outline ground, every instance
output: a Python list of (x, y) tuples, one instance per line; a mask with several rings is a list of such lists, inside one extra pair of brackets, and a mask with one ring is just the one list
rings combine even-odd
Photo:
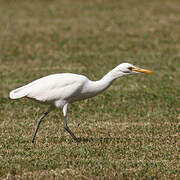
[[(179, 179), (178, 147), (180, 111), (180, 64), (180, 2), (176, 0), (154, 0), (150, 1), (142, 0), (92, 0), (64, 0), (14, 1), (10, 0), (4, 1), (0, 0), (0, 38), (0, 85), (1, 89), (0, 94), (0, 178), (5, 179), (83, 179), (145, 179), (149, 178), (164, 179)], [(128, 62), (143, 68), (151, 69), (155, 73), (151, 75), (140, 74), (124, 77), (116, 81), (110, 88), (100, 95), (91, 99), (72, 104), (68, 116), (68, 123), (73, 132), (82, 139), (81, 143), (77, 143), (64, 131), (62, 111), (58, 109), (48, 115), (41, 125), (35, 144), (30, 143), (36, 125), (36, 121), (48, 107), (25, 99), (17, 100), (10, 100), (8, 96), (10, 90), (14, 89), (43, 76), (54, 73), (69, 72), (83, 74), (94, 80), (100, 79), (106, 73), (121, 62)]]

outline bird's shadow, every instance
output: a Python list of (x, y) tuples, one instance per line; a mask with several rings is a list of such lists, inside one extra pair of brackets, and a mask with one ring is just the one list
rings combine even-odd
[(121, 140), (121, 138), (119, 137), (101, 137), (97, 138), (89, 137), (80, 137), (78, 138), (79, 142), (77, 143), (89, 143), (87, 142), (96, 143), (109, 143), (113, 141), (120, 142)]
[[(78, 144), (86, 143), (99, 144), (108, 144), (112, 142), (117, 142), (115, 143), (119, 142), (118, 143), (123, 141), (121, 137), (112, 137), (108, 136), (110, 137), (98, 137), (100, 138), (92, 137), (78, 137), (78, 141), (76, 141), (71, 138), (70, 139), (64, 138), (59, 139), (59, 138), (54, 139), (54, 138), (50, 140), (51, 144), (52, 142), (57, 143), (59, 142), (60, 143), (64, 142), (68, 143), (66, 142), (72, 143), (74, 142)], [(36, 140), (33, 144), (32, 142), (32, 145), (36, 145)]]

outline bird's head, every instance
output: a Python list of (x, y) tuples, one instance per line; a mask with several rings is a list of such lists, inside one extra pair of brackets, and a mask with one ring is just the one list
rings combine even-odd
[(119, 65), (115, 68), (114, 69), (119, 76), (121, 76), (131, 74), (144, 73), (151, 74), (152, 72), (152, 71), (145, 69), (140, 68), (133, 65), (129, 63), (123, 63)]

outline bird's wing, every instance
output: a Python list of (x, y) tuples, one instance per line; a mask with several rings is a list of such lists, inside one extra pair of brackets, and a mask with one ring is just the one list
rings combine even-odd
[(73, 74), (55, 74), (57, 75), (53, 75), (42, 78), (32, 82), (32, 86), (29, 87), (29, 92), (27, 95), (27, 97), (35, 99), (39, 101), (46, 102), (52, 101), (60, 99), (64, 99), (62, 100), (68, 99), (75, 95), (77, 95), (80, 90), (82, 87), (85, 81), (85, 77)]

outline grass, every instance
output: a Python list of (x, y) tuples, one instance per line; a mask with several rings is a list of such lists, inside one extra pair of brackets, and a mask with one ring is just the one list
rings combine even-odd
[[(87, 0), (37, 1), (5, 1), (1, 0), (0, 13), (0, 39), (0, 74), (1, 78), (0, 105), (0, 179), (128, 179), (179, 179), (179, 160), (178, 147), (180, 111), (180, 80), (180, 68), (179, 64), (180, 58), (180, 2), (176, 0), (172, 1), (164, 0), (155, 1), (135, 0), (120, 1), (116, 0)], [(125, 77), (116, 81), (109, 89), (102, 94), (94, 98), (80, 102), (71, 105), (68, 123), (73, 132), (85, 140), (78, 144), (63, 130), (62, 112), (57, 110), (49, 114), (41, 126), (34, 145), (30, 143), (35, 127), (37, 118), (48, 108), (25, 99), (13, 101), (8, 98), (9, 91), (48, 74), (63, 72), (73, 72), (87, 75), (91, 79), (99, 79), (112, 68), (123, 62), (128, 62), (154, 71), (154, 75), (141, 75)]]

